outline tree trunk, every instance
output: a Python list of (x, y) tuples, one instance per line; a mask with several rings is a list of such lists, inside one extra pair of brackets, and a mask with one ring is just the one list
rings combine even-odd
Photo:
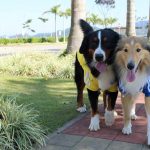
[(55, 12), (55, 42), (58, 42), (57, 29), (57, 14)]
[(147, 37), (149, 41), (150, 39), (150, 0), (149, 1), (149, 19), (148, 30)]
[(68, 41), (67, 48), (67, 53), (73, 53), (71, 52), (79, 50), (79, 48), (81, 44), (82, 38), (83, 40), (83, 35), (79, 25), (79, 19), (85, 19), (86, 17), (85, 4), (85, 0), (72, 0), (71, 3), (71, 27)]
[(63, 41), (65, 44), (65, 17), (63, 15)]
[(135, 0), (127, 0), (127, 13), (126, 28), (126, 35), (129, 36), (135, 36), (136, 35), (135, 24)]

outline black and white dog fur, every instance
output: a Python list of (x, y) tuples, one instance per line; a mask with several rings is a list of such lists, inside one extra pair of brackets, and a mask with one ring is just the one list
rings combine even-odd
[[(105, 29), (94, 31), (92, 27), (86, 22), (84, 20), (80, 20), (80, 25), (82, 30), (84, 34), (84, 37), (81, 46), (79, 50), (80, 54), (82, 54), (89, 69), (91, 73), (98, 81), (99, 89), (103, 91), (104, 104), (105, 112), (105, 122), (107, 126), (111, 126), (114, 122), (114, 110), (117, 97), (119, 91), (111, 92), (108, 90), (110, 87), (116, 83), (116, 78), (112, 68), (113, 56), (117, 43), (120, 37), (119, 34), (114, 31), (110, 29)], [(86, 82), (84, 78), (85, 73), (83, 68), (78, 59), (77, 55), (76, 54), (75, 67), (75, 81), (77, 88), (77, 111), (81, 112), (85, 112), (86, 110), (86, 106), (83, 102), (83, 90), (86, 84)], [(100, 122), (98, 109), (98, 97), (100, 93), (100, 91), (99, 90), (93, 91), (87, 88), (89, 100), (90, 102), (92, 111), (91, 116), (91, 121), (89, 127), (90, 131), (96, 131), (101, 128), (100, 127), (99, 122)], [(104, 67), (98, 67), (100, 66), (98, 65), (102, 66)]]

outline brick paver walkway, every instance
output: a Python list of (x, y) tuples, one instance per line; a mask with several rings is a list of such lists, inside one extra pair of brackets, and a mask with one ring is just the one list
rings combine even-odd
[(89, 132), (88, 128), (90, 121), (90, 113), (86, 113), (82, 118), (77, 119), (70, 124), (64, 127), (63, 128), (59, 133), (56, 132), (55, 134), (51, 135), (47, 141), (47, 146), (41, 150), (148, 150), (148, 148), (146, 145), (146, 132), (147, 124), (145, 111), (144, 104), (144, 99), (143, 95), (140, 95), (137, 101), (136, 108), (136, 113), (138, 116), (137, 120), (132, 121), (132, 129), (133, 133), (130, 135), (123, 135), (121, 131), (123, 126), (123, 115), (121, 105), (120, 98), (118, 98), (116, 108), (117, 113), (118, 111), (118, 115), (113, 126), (109, 127), (106, 126), (104, 122), (104, 112), (103, 107), (101, 104), (99, 110), (100, 110), (101, 120), (100, 124), (101, 128), (99, 131), (95, 132)]
[(144, 99), (142, 95), (138, 98), (138, 100), (136, 106), (136, 113), (138, 117), (137, 120), (133, 120), (132, 123), (132, 129), (133, 133), (130, 135), (123, 135), (121, 131), (121, 130), (123, 126), (123, 114), (120, 102), (120, 98), (118, 98), (116, 108), (118, 115), (113, 126), (109, 127), (106, 126), (104, 120), (104, 112), (102, 104), (99, 109), (100, 111), (101, 118), (100, 125), (101, 129), (100, 130), (96, 132), (92, 132), (88, 130), (88, 128), (90, 121), (90, 113), (89, 113), (83, 118), (68, 128), (63, 131), (63, 133), (72, 135), (76, 135), (92, 137), (106, 139), (117, 141), (121, 141), (126, 142), (143, 144), (146, 143), (146, 117), (144, 105)]

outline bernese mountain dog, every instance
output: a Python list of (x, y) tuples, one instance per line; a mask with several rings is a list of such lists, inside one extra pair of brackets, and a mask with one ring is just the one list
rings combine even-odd
[(101, 90), (103, 91), (103, 95), (105, 112), (105, 122), (107, 126), (111, 126), (114, 122), (114, 109), (118, 93), (117, 86), (116, 78), (112, 67), (113, 59), (114, 52), (117, 45), (117, 43), (120, 37), (118, 33), (112, 30), (107, 28), (95, 31), (93, 29), (86, 21), (82, 20), (80, 20), (80, 26), (84, 34), (84, 37), (81, 45), (79, 50), (76, 55), (75, 66), (75, 81), (77, 89), (77, 111), (81, 112), (85, 112), (86, 110), (86, 106), (83, 102), (83, 91), (85, 86), (86, 86), (88, 93), (88, 95), (91, 106), (92, 111), (91, 116), (91, 120), (89, 128), (92, 131), (96, 131), (101, 128), (100, 127), (99, 122), (100, 122), (98, 109), (98, 97), (100, 93), (100, 89)]

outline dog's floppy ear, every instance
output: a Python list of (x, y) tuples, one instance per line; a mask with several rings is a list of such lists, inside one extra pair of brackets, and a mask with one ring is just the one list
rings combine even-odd
[(93, 28), (85, 21), (82, 19), (81, 18), (79, 24), (80, 22), (80, 26), (84, 34), (84, 36), (85, 36), (91, 32), (93, 32)]

